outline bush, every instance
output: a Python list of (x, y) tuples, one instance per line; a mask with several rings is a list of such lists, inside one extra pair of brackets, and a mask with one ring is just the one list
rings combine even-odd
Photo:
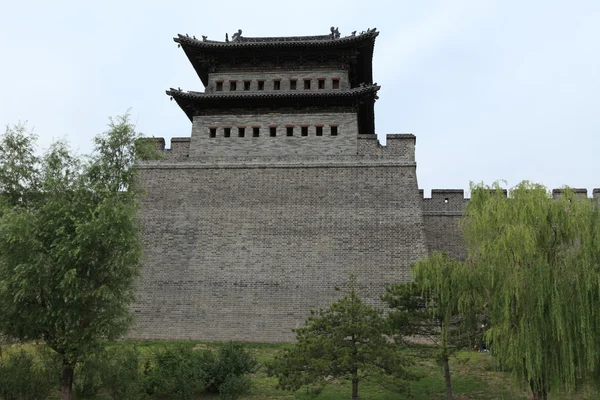
[(136, 400), (142, 398), (143, 390), (142, 377), (139, 370), (139, 353), (137, 348), (129, 348), (116, 347), (107, 349), (107, 368), (104, 369), (103, 379), (104, 383), (104, 387), (113, 400)]
[(75, 398), (80, 399), (91, 399), (98, 395), (103, 387), (104, 382), (103, 377), (107, 368), (107, 363), (106, 354), (102, 352), (91, 355), (78, 364), (74, 372), (74, 389)]
[(211, 353), (203, 358), (204, 363), (203, 367), (208, 377), (206, 392), (219, 393), (222, 399), (235, 399), (250, 390), (251, 382), (245, 375), (251, 373), (256, 369), (257, 363), (256, 359), (247, 351), (241, 343), (229, 342), (220, 347), (216, 356)]
[(146, 392), (150, 395), (160, 398), (164, 397), (170, 400), (193, 400), (194, 396), (202, 392), (206, 384), (206, 375), (202, 367), (204, 363), (203, 359), (204, 353), (193, 351), (190, 346), (177, 346), (160, 349), (154, 352), (152, 359), (145, 364), (146, 386)]
[(53, 387), (53, 383), (50, 375), (39, 365), (35, 363), (34, 357), (22, 350), (17, 353), (12, 355), (3, 354), (2, 358), (0, 358), (0, 399), (5, 400), (41, 400), (47, 398)]

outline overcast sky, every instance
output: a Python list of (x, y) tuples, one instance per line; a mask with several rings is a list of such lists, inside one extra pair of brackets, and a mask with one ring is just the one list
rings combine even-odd
[(241, 27), (244, 36), (279, 36), (328, 34), (330, 25), (338, 26), (342, 36), (375, 27), (381, 32), (376, 42), (374, 57), (374, 80), (382, 86), (376, 106), (376, 130), (381, 140), (387, 133), (414, 133), (417, 137), (417, 158), (419, 186), (427, 192), (433, 188), (468, 188), (470, 181), (506, 180), (510, 187), (526, 178), (552, 188), (567, 185), (586, 188), (600, 187), (600, 1), (507, 1), (466, 0), (438, 1), (371, 1), (305, 0), (298, 2), (257, 0), (233, 1), (61, 1), (5, 1), (0, 2), (0, 123), (4, 125), (26, 120), (39, 136), (43, 148), (54, 139), (65, 138), (82, 153), (90, 150), (92, 136), (105, 130), (108, 116), (122, 114), (130, 107), (139, 131), (153, 137), (190, 136), (191, 122), (163, 90), (178, 86), (185, 90), (203, 90), (202, 84), (182, 51), (172, 39), (179, 32), (220, 41)]

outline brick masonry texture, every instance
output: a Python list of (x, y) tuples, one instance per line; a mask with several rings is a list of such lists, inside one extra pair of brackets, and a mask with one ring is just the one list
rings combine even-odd
[[(269, 156), (277, 156), (297, 154), (315, 155), (320, 154), (356, 154), (357, 130), (357, 115), (352, 113), (336, 113), (328, 114), (320, 113), (318, 114), (279, 114), (257, 115), (231, 115), (199, 116), (194, 118), (190, 148), (190, 158), (197, 158), (205, 156), (241, 156), (246, 155)], [(238, 137), (238, 127), (245, 127), (245, 137)], [(338, 131), (337, 136), (331, 136), (331, 125), (336, 125)], [(308, 136), (301, 136), (301, 126), (306, 126), (308, 130)], [(224, 127), (229, 127), (231, 131), (231, 137), (224, 137)], [(276, 127), (276, 137), (270, 137), (270, 126)], [(293, 126), (293, 137), (287, 136), (287, 126)], [(216, 138), (209, 137), (211, 127), (216, 128)], [(323, 136), (316, 136), (317, 126), (322, 126)], [(259, 127), (259, 137), (253, 137), (253, 127)]]
[(340, 79), (340, 84), (339, 89), (349, 89), (348, 71), (342, 70), (328, 70), (297, 71), (259, 72), (238, 72), (216, 73), (209, 74), (209, 83), (205, 90), (207, 92), (212, 92), (216, 91), (216, 81), (223, 81), (223, 92), (230, 92), (230, 81), (236, 81), (236, 92), (244, 91), (243, 81), (250, 80), (250, 92), (258, 92), (258, 80), (264, 80), (264, 91), (273, 91), (274, 87), (273, 80), (280, 80), (280, 90), (285, 91), (290, 90), (290, 79), (296, 79), (296, 91), (305, 91), (304, 86), (304, 79), (311, 79), (310, 91), (318, 91), (318, 80), (325, 78), (325, 90), (332, 90), (332, 79)]
[(376, 303), (386, 284), (408, 279), (408, 266), (426, 253), (415, 164), (377, 165), (376, 160), (367, 166), (325, 158), (320, 163), (309, 167), (292, 163), (280, 166), (245, 166), (236, 162), (201, 165), (190, 163), (180, 169), (164, 162), (144, 165), (141, 171), (147, 194), (143, 206), (145, 260), (143, 273), (134, 310), (138, 322), (130, 337), (144, 338), (218, 340), (291, 341), (294, 337), (291, 328), (301, 326), (311, 308), (326, 307), (336, 296), (333, 286), (346, 283), (350, 273), (355, 273), (364, 285), (370, 302)]

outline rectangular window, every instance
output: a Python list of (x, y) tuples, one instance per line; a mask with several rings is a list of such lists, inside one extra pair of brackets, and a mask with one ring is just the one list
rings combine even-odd
[(275, 80), (273, 83), (273, 90), (280, 90), (281, 84), (282, 83), (278, 80)]
[(251, 128), (253, 129), (253, 137), (259, 137), (260, 131), (260, 127), (255, 127)]
[(290, 90), (296, 90), (296, 86), (297, 82), (294, 78), (294, 80), (290, 80)]
[(223, 91), (223, 81), (217, 81), (216, 84), (216, 91)]
[(330, 129), (331, 136), (337, 136), (338, 134), (338, 126), (336, 125), (332, 125), (331, 124)]
[(250, 90), (251, 81), (244, 81), (244, 91), (246, 91)]
[(325, 89), (325, 79), (319, 79), (318, 82), (318, 89)]
[(231, 128), (229, 127), (225, 127), (224, 130), (224, 137), (229, 138), (231, 135)]
[(323, 126), (316, 126), (316, 136), (323, 136)]
[(339, 89), (340, 85), (340, 80), (336, 78), (332, 79), (332, 88), (335, 89)]
[(294, 127), (292, 126), (287, 126), (286, 129), (287, 136), (293, 136)]
[(272, 137), (276, 137), (276, 133), (277, 129), (275, 126), (271, 126), (270, 129), (270, 136)]
[(302, 126), (301, 129), (301, 136), (308, 136), (308, 126)]
[(311, 83), (310, 79), (306, 79), (305, 81), (304, 79), (304, 88), (305, 90), (309, 90), (311, 87)]
[(210, 128), (209, 129), (209, 136), (210, 138), (214, 138), (216, 137), (216, 133), (217, 129), (218, 128), (212, 127)]
[(230, 81), (230, 91), (236, 91), (237, 87), (237, 82), (235, 81)]
[(240, 137), (244, 137), (245, 135), (245, 127), (238, 127), (238, 136)]
[(258, 90), (264, 90), (264, 80), (259, 80), (258, 83)]

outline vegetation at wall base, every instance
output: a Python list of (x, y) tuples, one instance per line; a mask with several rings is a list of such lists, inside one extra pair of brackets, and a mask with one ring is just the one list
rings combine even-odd
[[(95, 151), (87, 158), (75, 155), (64, 142), (55, 142), (41, 158), (36, 155), (35, 136), (27, 131), (23, 125), (8, 127), (0, 139), (0, 275), (0, 334), (19, 340), (42, 340), (62, 358), (62, 400), (71, 400), (75, 369), (78, 363), (98, 351), (101, 340), (119, 337), (127, 332), (131, 319), (129, 305), (133, 298), (133, 285), (140, 268), (141, 248), (138, 219), (139, 189), (136, 179), (135, 161), (150, 153), (126, 115), (110, 120), (108, 131), (95, 137)], [(88, 383), (83, 390), (91, 390)]]

